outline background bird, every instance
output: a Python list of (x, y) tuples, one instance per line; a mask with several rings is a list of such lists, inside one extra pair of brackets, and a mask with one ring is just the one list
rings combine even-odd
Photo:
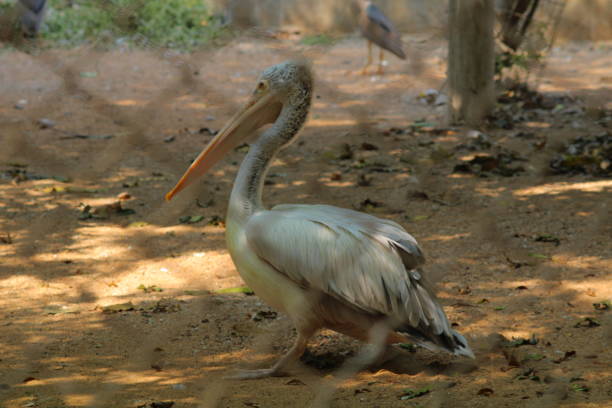
[(362, 68), (362, 74), (367, 74), (367, 68), (372, 64), (372, 42), (380, 47), (378, 68), (376, 73), (383, 74), (383, 62), (384, 50), (387, 50), (403, 60), (407, 57), (402, 48), (402, 43), (400, 34), (395, 28), (391, 22), (377, 6), (366, 0), (358, 0), (359, 12), (358, 22), (361, 33), (368, 41), (368, 57), (366, 65)]
[(34, 36), (38, 34), (47, 9), (47, 0), (19, 0), (17, 4), (21, 25), (25, 34), (29, 36)]
[(198, 156), (174, 188), (165, 196), (168, 200), (207, 171), (228, 152), (241, 143), (260, 127), (272, 123), (251, 146), (240, 168), (232, 190), (226, 220), (226, 238), (229, 252), (243, 280), (266, 303), (286, 313), (296, 327), (298, 336), (291, 350), (271, 368), (239, 372), (236, 378), (256, 378), (282, 374), (289, 364), (303, 354), (308, 340), (321, 328), (328, 328), (364, 341), (370, 340), (372, 327), (383, 327), (383, 342), (390, 344), (412, 341), (432, 350), (443, 350), (458, 355), (474, 357), (464, 337), (452, 329), (427, 280), (427, 275), (419, 268), (425, 260), (416, 240), (395, 222), (377, 218), (368, 214), (326, 205), (279, 205), (267, 210), (261, 200), (264, 177), (276, 153), (293, 140), (304, 123), (310, 106), (312, 90), (312, 75), (305, 62), (287, 62), (269, 68), (263, 72), (249, 101), (229, 122)]

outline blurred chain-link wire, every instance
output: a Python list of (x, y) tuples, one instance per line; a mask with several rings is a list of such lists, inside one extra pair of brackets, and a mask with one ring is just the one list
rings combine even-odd
[[(185, 162), (169, 155), (164, 144), (153, 138), (158, 114), (186, 95), (207, 97), (213, 95), (217, 103), (233, 108), (237, 105), (235, 97), (199, 77), (200, 63), (207, 60), (212, 65), (226, 58), (223, 52), (233, 45), (240, 44), (244, 39), (269, 38), (270, 32), (254, 29), (235, 34), (220, 47), (202, 47), (189, 53), (173, 52), (143, 36), (136, 38), (139, 47), (146, 49), (159, 63), (168, 63), (172, 68), (172, 80), (158, 90), (141, 107), (126, 109), (100, 93), (92, 91), (84, 84), (81, 67), (95, 65), (103, 55), (92, 46), (82, 46), (66, 60), (61, 54), (46, 52), (37, 47), (36, 39), (24, 39), (15, 23), (21, 10), (2, 15), (0, 38), (5, 46), (8, 42), (48, 74), (58, 78), (59, 84), (53, 91), (47, 92), (17, 120), (7, 115), (0, 118), (3, 136), (1, 159), (6, 160), (20, 156), (34, 162), (44, 162), (47, 168), (68, 175), (77, 180), (98, 181), (109, 177), (127, 157), (135, 153), (146, 158), (147, 165), (154, 165), (157, 170), (176, 177), (185, 169)], [(77, 99), (82, 106), (115, 125), (119, 130), (114, 138), (81, 167), (66, 168), (63, 157), (56, 151), (46, 151), (36, 146), (36, 135), (32, 131), (39, 119), (61, 113), (65, 98)], [(133, 349), (137, 352), (128, 356), (123, 365), (114, 367), (118, 370), (139, 367), (150, 367), (157, 357), (155, 349), (158, 344), (172, 344), (172, 333), (179, 331), (189, 322), (189, 316), (182, 314), (172, 320), (172, 328), (161, 328), (144, 335), (121, 321), (108, 319), (108, 330), (122, 332), (126, 338), (134, 340)], [(514, 257), (517, 252), (526, 257), (525, 251), (509, 242), (500, 231), (498, 214), (504, 211), (501, 205), (489, 207), (476, 227), (481, 239)], [(315, 390), (314, 406), (328, 406), (334, 389), (369, 363), (363, 354), (346, 363), (332, 380), (323, 380)], [(58, 221), (66, 218), (71, 209), (59, 207), (34, 222), (25, 240), (35, 241), (58, 230)], [(118, 7), (111, 1), (98, 2), (100, 8), (109, 10), (118, 29), (129, 33), (133, 24), (134, 13), (141, 8), (145, 1), (126, 2), (126, 7)], [(45, 357), (45, 349), (51, 344), (64, 341), (63, 333), (48, 336), (43, 342), (29, 342), (24, 333), (22, 341), (28, 345), (22, 351), (31, 365), (22, 369), (23, 374), (37, 370), (37, 366)], [(329, 48), (319, 47), (297, 49), (271, 42), (268, 46), (277, 61), (304, 56), (316, 62), (325, 56)], [(349, 106), (345, 108), (356, 124), (348, 128), (358, 134), (374, 136), (379, 132), (371, 126), (376, 116), (368, 106)], [(199, 402), (202, 407), (218, 406), (231, 387), (220, 378), (206, 379), (206, 390)], [(174, 219), (194, 202), (194, 192), (171, 207), (154, 204), (148, 218), (162, 220)], [(120, 386), (108, 372), (106, 384), (88, 406), (104, 408)], [(324, 78), (317, 77), (317, 89), (323, 91), (333, 101), (345, 101), (355, 97)], [(153, 255), (147, 244), (148, 236), (135, 234), (132, 243), (134, 253), (143, 259)], [(544, 6), (552, 9), (543, 23), (554, 28), (563, 7), (563, 2), (549, 0)], [(609, 211), (604, 207), (591, 223), (593, 229), (599, 229), (609, 221)], [(256, 352), (278, 335), (274, 333), (267, 333), (253, 339), (253, 348)], [(409, 57), (416, 72), (422, 69), (422, 53), (415, 49)], [(81, 391), (67, 381), (57, 385), (60, 392), (70, 393)], [(28, 258), (34, 255), (35, 246), (23, 243), (19, 255)], [(204, 298), (193, 308), (199, 310), (215, 307), (215, 303)], [(92, 295), (81, 287), (81, 297), (89, 302)], [(432, 177), (422, 179), (427, 186), (417, 185), (417, 189), (427, 190)], [(77, 225), (73, 224), (64, 235), (77, 234)], [(546, 277), (552, 282), (556, 281), (558, 271), (553, 271)], [(244, 87), (250, 88), (254, 76), (245, 80)], [(39, 266), (36, 260), (29, 260), (31, 268)], [(436, 406), (446, 406), (442, 396)], [(548, 48), (554, 37), (549, 36)], [(232, 72), (223, 72), (229, 77)]]

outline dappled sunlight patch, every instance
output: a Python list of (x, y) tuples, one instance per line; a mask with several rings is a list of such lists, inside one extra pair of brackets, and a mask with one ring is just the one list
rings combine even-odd
[(98, 398), (95, 394), (87, 393), (78, 393), (64, 392), (63, 396), (65, 403), (71, 406), (80, 407), (88, 407), (92, 406)]
[(348, 119), (314, 118), (311, 117), (306, 124), (305, 128), (312, 127), (348, 127), (355, 126), (359, 123), (354, 119)]
[(123, 100), (118, 100), (114, 102), (114, 104), (125, 107), (130, 106), (144, 105), (145, 104), (144, 101), (140, 101), (132, 99), (121, 99)]
[[(24, 296), (28, 297), (32, 295), (27, 293), (27, 289), (44, 287), (43, 286), (48, 284), (47, 281), (38, 278), (30, 275), (22, 275), (14, 274), (0, 280), (0, 288), (5, 289), (20, 288), (20, 291), (15, 293), (14, 292), (10, 299), (20, 298)], [(2, 301), (2, 297), (0, 297), (0, 302)]]
[(533, 329), (537, 328), (537, 324), (535, 324), (530, 328), (532, 329), (503, 329), (498, 332), (506, 338), (506, 339), (521, 338), (530, 338), (534, 333)]
[(524, 125), (525, 126), (529, 128), (542, 129), (546, 129), (551, 127), (552, 126), (551, 123), (545, 122), (531, 121), (527, 121), (529, 122), (525, 122)]
[(273, 159), (270, 166), (273, 167), (277, 166), (279, 167), (283, 167), (287, 165), (287, 158), (286, 158), (277, 157)]
[(146, 169), (133, 167), (122, 167), (120, 172), (110, 172), (107, 174), (105, 174), (104, 181), (105, 182), (113, 185), (120, 184), (127, 179), (141, 177), (147, 177), (151, 175), (150, 169)]
[(576, 301), (583, 301), (589, 303), (593, 303), (600, 299), (608, 299), (612, 297), (612, 279), (597, 279), (591, 278), (587, 281), (579, 281), (579, 282), (567, 280), (560, 280), (561, 288), (576, 293), (575, 298)]
[(20, 386), (25, 388), (29, 387), (50, 386), (58, 386), (60, 387), (65, 384), (76, 383), (80, 382), (85, 383), (92, 379), (88, 376), (83, 374), (60, 375), (56, 375), (50, 376), (45, 376), (45, 378), (37, 378), (33, 380), (26, 382)]
[(598, 181), (574, 182), (575, 183), (562, 181), (564, 182), (549, 183), (537, 186), (520, 189), (513, 192), (513, 195), (521, 197), (523, 196), (546, 195), (555, 195), (570, 191), (591, 192), (603, 192), (612, 189), (612, 180), (600, 180)]
[[(125, 229), (112, 225), (106, 225), (93, 221), (89, 224), (76, 230), (82, 235), (80, 239), (74, 242), (71, 246), (67, 248), (70, 252), (71, 259), (77, 260), (106, 259), (110, 258), (117, 259), (123, 259), (123, 256), (129, 253), (134, 247), (130, 244), (127, 245), (123, 242), (115, 240), (109, 237), (123, 236), (130, 235)], [(53, 257), (56, 254), (41, 254), (41, 261), (48, 260), (49, 256)]]
[(551, 262), (562, 266), (577, 269), (593, 269), (603, 271), (612, 271), (612, 260), (594, 256), (583, 256), (572, 254), (562, 254), (553, 254)]
[(478, 259), (471, 257), (458, 257), (457, 259), (456, 257), (456, 262), (461, 263), (467, 265), (473, 266), (477, 266), (481, 265), (481, 261)]
[(458, 233), (460, 234), (444, 235), (437, 235), (435, 234), (425, 238), (421, 238), (421, 241), (449, 241), (457, 239), (467, 238), (468, 237), (472, 235), (469, 233)]
[(158, 382), (164, 379), (165, 373), (158, 373), (152, 370), (130, 371), (123, 369), (115, 368), (112, 372), (108, 374), (107, 379), (108, 382), (124, 385), (132, 385), (149, 383)]
[(453, 135), (449, 135), (445, 136), (439, 136), (436, 138), (436, 142), (439, 143), (457, 143), (464, 140), (464, 137), (452, 136)]
[(275, 184), (271, 186), (267, 186), (270, 190), (275, 189), (284, 189), (288, 188), (291, 184), (292, 183), (275, 183)]
[(217, 352), (213, 354), (203, 355), (197, 360), (205, 366), (197, 367), (204, 371), (217, 371), (220, 369), (237, 368), (237, 366), (246, 362), (253, 363), (260, 363), (264, 361), (268, 361), (278, 355), (270, 353), (265, 353), (258, 349), (255, 353), (250, 349), (243, 349), (243, 350), (224, 352)]
[(473, 177), (473, 175), (465, 173), (451, 173), (446, 176), (446, 177), (450, 179), (472, 179)]
[[(539, 279), (524, 279), (520, 280), (510, 280), (502, 282), (497, 284), (497, 287), (502, 287), (502, 288), (515, 290), (517, 289), (528, 290), (526, 289), (532, 290), (539, 287), (541, 285), (546, 282)], [(516, 293), (512, 294), (516, 296)], [(520, 293), (522, 292), (517, 292)]]
[(198, 102), (190, 102), (186, 104), (185, 103), (184, 107), (192, 109), (201, 110), (208, 108), (208, 106), (206, 103)]
[(352, 100), (339, 103), (339, 106), (344, 108), (348, 108), (356, 106), (365, 106), (367, 105), (366, 101), (358, 99), (356, 100)]
[(326, 185), (326, 186), (338, 188), (348, 188), (352, 186), (354, 186), (355, 183), (351, 181), (330, 181), (328, 177), (323, 177), (325, 178), (320, 178), (316, 181), (322, 182), (321, 183)]

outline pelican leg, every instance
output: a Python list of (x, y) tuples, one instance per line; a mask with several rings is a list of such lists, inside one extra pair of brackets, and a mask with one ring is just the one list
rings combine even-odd
[(370, 41), (368, 41), (368, 57), (366, 65), (362, 68), (361, 74), (363, 75), (367, 75), (367, 68), (371, 65), (372, 61), (372, 42)]
[(379, 62), (377, 72), (377, 74), (382, 75), (384, 74), (383, 67), (384, 56), (384, 52), (382, 48), (380, 48), (379, 58)]
[(390, 345), (386, 345), (385, 348), (376, 355), (372, 362), (369, 366), (370, 369), (377, 369), (379, 368), (388, 362), (393, 360), (402, 354), (401, 352)]
[(270, 368), (265, 369), (243, 370), (239, 370), (234, 374), (227, 377), (229, 379), (236, 379), (240, 380), (251, 379), (255, 379), (269, 377), (281, 377), (287, 375), (286, 368), (301, 357), (305, 350), (308, 341), (312, 336), (316, 330), (299, 330), (297, 338), (290, 350), (282, 357)]

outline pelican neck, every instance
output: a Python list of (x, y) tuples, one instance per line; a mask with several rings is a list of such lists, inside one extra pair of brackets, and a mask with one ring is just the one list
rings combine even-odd
[(233, 186), (228, 211), (228, 218), (235, 220), (244, 220), (256, 212), (265, 209), (262, 199), (262, 193), (265, 177), (272, 161), (285, 142), (294, 138), (297, 132), (289, 124), (291, 116), (291, 109), (284, 107), (276, 122), (259, 136), (257, 141), (250, 146), (249, 150), (240, 167)]

